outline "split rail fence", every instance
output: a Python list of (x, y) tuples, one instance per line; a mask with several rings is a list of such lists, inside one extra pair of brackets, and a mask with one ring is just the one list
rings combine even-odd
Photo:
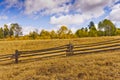
[(13, 54), (0, 55), (0, 63), (9, 62), (16, 63), (27, 61), (25, 62), (30, 61), (34, 60), (32, 59), (40, 60), (42, 58), (47, 58), (59, 56), (69, 56), (81, 54), (92, 53), (103, 52), (105, 51), (118, 50), (120, 49), (120, 39), (112, 39), (114, 40), (104, 41), (95, 43), (83, 44), (74, 44), (70, 43), (65, 45), (60, 46), (46, 49), (37, 50), (27, 51), (23, 51), (15, 50), (15, 53)]

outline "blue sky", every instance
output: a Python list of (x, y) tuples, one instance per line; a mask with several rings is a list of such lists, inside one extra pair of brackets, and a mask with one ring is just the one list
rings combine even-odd
[(120, 0), (82, 0), (0, 0), (0, 24), (1, 28), (4, 24), (19, 23), (23, 28), (23, 33), (26, 34), (30, 31), (37, 29), (39, 30), (44, 29), (49, 30), (53, 30), (51, 29), (57, 30), (61, 25), (65, 25), (69, 27), (73, 31), (82, 27), (87, 27), (90, 21), (94, 21), (96, 25), (99, 21), (100, 21), (106, 18), (112, 20), (117, 27), (120, 27), (120, 15), (119, 17), (120, 11)]

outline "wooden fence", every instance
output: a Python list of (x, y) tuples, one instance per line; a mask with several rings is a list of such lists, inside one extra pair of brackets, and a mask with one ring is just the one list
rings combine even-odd
[(16, 63), (27, 61), (34, 59), (36, 59), (40, 60), (42, 58), (48, 58), (58, 56), (69, 56), (81, 54), (88, 53), (92, 53), (101, 52), (113, 50), (119, 50), (120, 48), (120, 39), (113, 39), (115, 40), (104, 41), (95, 43), (83, 44), (75, 44), (69, 43), (69, 44), (56, 47), (45, 49), (37, 50), (27, 51), (23, 51), (15, 50), (15, 53), (13, 54), (0, 55), (0, 62), (6, 62), (10, 61)]

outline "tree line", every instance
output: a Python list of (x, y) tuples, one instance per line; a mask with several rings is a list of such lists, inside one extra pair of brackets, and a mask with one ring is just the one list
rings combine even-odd
[(0, 37), (1, 39), (6, 38), (16, 37), (17, 39), (21, 34), (22, 36), (22, 27), (20, 27), (18, 23), (12, 23), (9, 28), (8, 25), (5, 24), (3, 28), (1, 26), (0, 31)]
[(98, 26), (97, 28), (92, 20), (87, 27), (83, 27), (80, 29), (78, 29), (75, 33), (71, 32), (73, 31), (67, 28), (69, 27), (65, 26), (62, 26), (56, 31), (53, 30), (51, 31), (44, 30), (44, 29), (39, 32), (40, 31), (36, 30), (31, 32), (30, 31), (28, 35), (22, 35), (22, 27), (17, 23), (13, 23), (8, 27), (9, 26), (5, 24), (3, 28), (2, 26), (0, 29), (0, 39), (66, 39), (75, 38), (88, 37), (92, 37), (107, 36), (113, 36), (120, 35), (120, 28), (118, 28), (114, 25), (112, 21), (107, 19), (103, 19), (105, 20), (99, 22), (98, 25)]

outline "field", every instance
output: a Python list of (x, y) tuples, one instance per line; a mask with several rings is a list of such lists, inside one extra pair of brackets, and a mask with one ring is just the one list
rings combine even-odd
[[(0, 65), (0, 80), (119, 80), (120, 78), (120, 50), (113, 50), (111, 51), (101, 52), (97, 53), (87, 54), (81, 54), (73, 56), (67, 57), (59, 57), (49, 58), (32, 62), (15, 64), (5, 65)], [(63, 40), (32, 40), (22, 41), (24, 40), (18, 41), (0, 41), (0, 54), (7, 54), (14, 53), (14, 52), (16, 49), (21, 50), (36, 50), (41, 49), (54, 47), (62, 45), (67, 44), (70, 42), (74, 44), (86, 44), (104, 41), (107, 40), (115, 39), (119, 39), (120, 37), (96, 37), (94, 38), (84, 38), (68, 40), (69, 39)]]

